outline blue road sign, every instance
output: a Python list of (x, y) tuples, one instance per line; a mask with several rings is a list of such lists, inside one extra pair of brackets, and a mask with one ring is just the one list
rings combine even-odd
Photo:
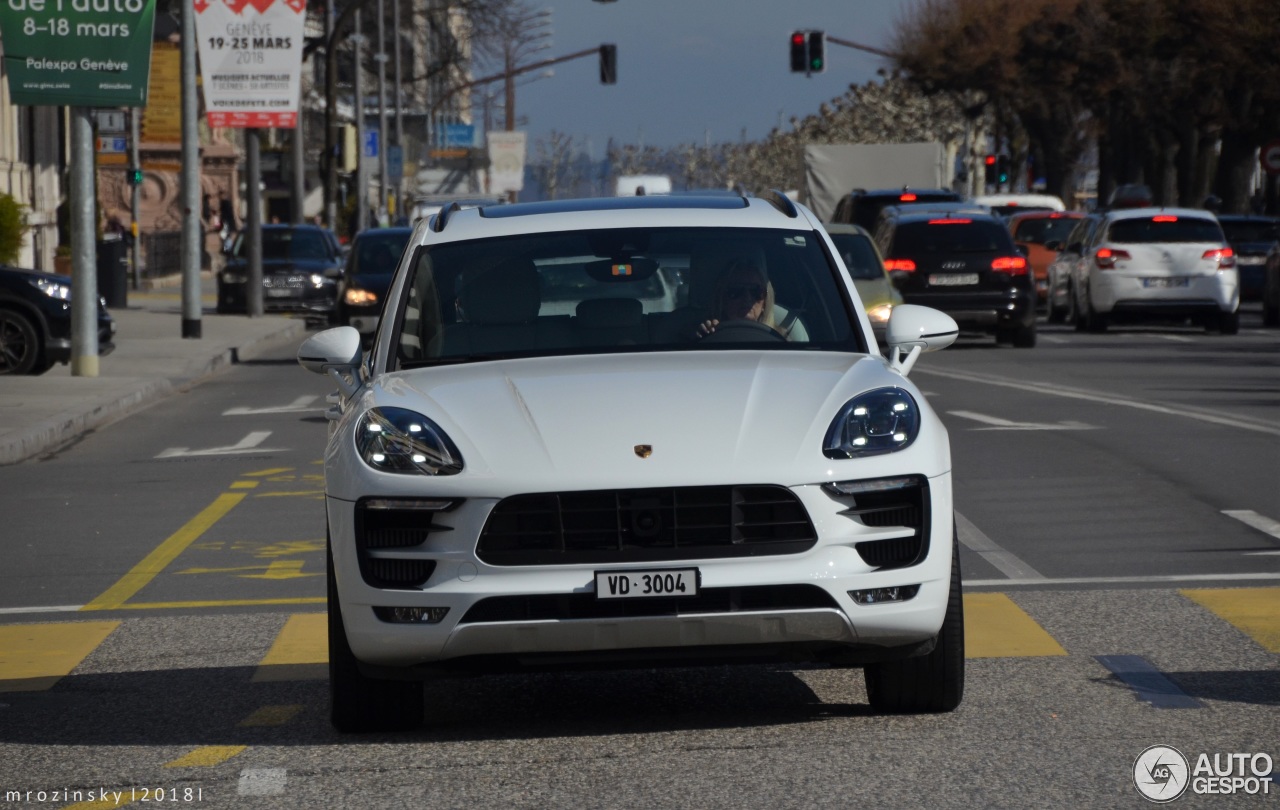
[(444, 129), (444, 147), (449, 148), (472, 147), (475, 142), (475, 126), (468, 124), (445, 124)]
[(368, 129), (365, 134), (362, 152), (364, 157), (373, 158), (378, 157), (379, 153), (379, 131), (376, 129)]
[(403, 150), (401, 146), (392, 144), (387, 147), (387, 169), (390, 181), (394, 183), (399, 183), (403, 177), (404, 166), (403, 165)]

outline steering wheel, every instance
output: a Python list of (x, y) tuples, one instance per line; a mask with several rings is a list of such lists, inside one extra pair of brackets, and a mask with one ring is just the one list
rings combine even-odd
[(704, 336), (700, 340), (705, 343), (756, 342), (786, 342), (786, 337), (768, 325), (755, 320), (745, 319), (734, 319), (719, 322), (714, 331)]

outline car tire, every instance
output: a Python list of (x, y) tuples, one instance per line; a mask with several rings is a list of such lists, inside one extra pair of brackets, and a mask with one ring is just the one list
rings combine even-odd
[(1052, 293), (1050, 293), (1047, 305), (1047, 322), (1053, 324), (1060, 324), (1068, 320), (1067, 316), (1069, 311), (1068, 307), (1059, 306), (1055, 305)]
[(1280, 303), (1272, 305), (1264, 302), (1263, 309), (1263, 322), (1265, 326), (1271, 327), (1280, 326)]
[(950, 588), (945, 616), (933, 650), (926, 655), (869, 665), (863, 669), (869, 703), (874, 711), (885, 713), (938, 713), (953, 711), (962, 702), (964, 686), (964, 626), (958, 541), (953, 534), (953, 550)]
[(1220, 313), (1216, 320), (1217, 331), (1224, 335), (1234, 335), (1239, 333), (1239, 311), (1227, 313)]
[(1076, 331), (1084, 331), (1085, 325), (1076, 296), (1076, 292), (1073, 286), (1069, 285), (1067, 295), (1067, 311), (1065, 317), (1066, 322), (1072, 325)]
[(12, 309), (0, 309), (0, 375), (25, 375), (44, 372), (47, 368), (34, 372), (43, 355), (43, 348), (41, 344), (41, 333), (37, 326), (25, 313)]
[(1015, 328), (1013, 331), (1011, 342), (1015, 348), (1032, 348), (1036, 345), (1037, 335), (1037, 331), (1035, 323)]
[(1086, 302), (1086, 312), (1085, 323), (1087, 331), (1094, 333), (1102, 333), (1107, 331), (1109, 325), (1109, 321), (1108, 317), (1097, 312), (1094, 308), (1091, 301)]
[(344, 733), (361, 733), (411, 730), (421, 725), (425, 706), (423, 684), (418, 681), (402, 681), (371, 678), (361, 673), (344, 628), (334, 573), (334, 564), (331, 550), (327, 546), (327, 598), (328, 606), (329, 678), (332, 724), (337, 731)]

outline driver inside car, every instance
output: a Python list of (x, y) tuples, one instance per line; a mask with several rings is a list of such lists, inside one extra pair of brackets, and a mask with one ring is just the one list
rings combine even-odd
[(776, 328), (774, 321), (774, 294), (766, 274), (757, 264), (747, 259), (735, 259), (718, 282), (713, 299), (714, 316), (697, 325), (695, 332), (698, 339), (714, 332), (723, 323), (746, 320), (760, 323), (771, 328)]

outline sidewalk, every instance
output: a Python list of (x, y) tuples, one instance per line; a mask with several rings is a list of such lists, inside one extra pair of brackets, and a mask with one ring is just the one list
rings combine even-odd
[(100, 358), (98, 377), (74, 377), (68, 365), (57, 365), (41, 376), (0, 376), (0, 465), (11, 464), (42, 454), (169, 395), (188, 384), (255, 355), (285, 337), (300, 342), (307, 328), (304, 320), (272, 315), (257, 318), (213, 314), (215, 299), (213, 282), (207, 277), (202, 282), (201, 339), (182, 339), (182, 304), (180, 282), (150, 290), (129, 290), (127, 307), (109, 310), (117, 323), (114, 352)]

